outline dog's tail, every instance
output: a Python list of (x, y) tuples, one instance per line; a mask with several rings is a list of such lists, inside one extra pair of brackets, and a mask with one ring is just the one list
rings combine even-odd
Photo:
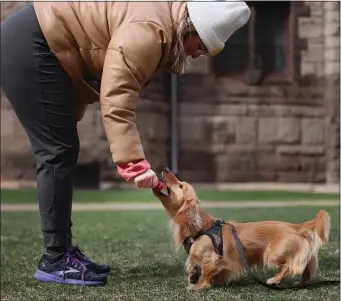
[(299, 233), (304, 236), (305, 236), (312, 232), (316, 234), (324, 243), (328, 243), (331, 225), (330, 224), (330, 217), (328, 213), (324, 210), (320, 210), (314, 220), (308, 221), (304, 223), (299, 225)]
[(330, 229), (331, 228), (330, 217), (326, 210), (321, 210), (317, 215), (314, 221), (314, 229), (317, 234), (321, 239), (324, 243), (328, 243), (329, 239)]

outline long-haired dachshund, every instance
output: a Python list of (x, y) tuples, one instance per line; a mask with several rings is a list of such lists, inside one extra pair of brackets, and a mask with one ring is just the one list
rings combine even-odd
[[(316, 274), (318, 267), (318, 253), (321, 246), (328, 242), (330, 230), (330, 217), (326, 211), (321, 210), (313, 220), (298, 224), (294, 224), (278, 221), (265, 221), (245, 223), (239, 223), (229, 222), (234, 225), (244, 249), (246, 259), (249, 266), (255, 268), (262, 265), (272, 268), (280, 268), (279, 272), (273, 277), (267, 280), (267, 284), (280, 284), (287, 276), (302, 275), (298, 285), (307, 285)], [(190, 248), (186, 264), (186, 270), (188, 277), (189, 289), (196, 290), (209, 287), (213, 284), (226, 284), (243, 276), (245, 272), (230, 228), (226, 225), (222, 225), (222, 255), (218, 254), (211, 238), (207, 235), (203, 235), (196, 239)], [(212, 228), (217, 219), (204, 211), (200, 207), (198, 198), (194, 189), (190, 184), (178, 180), (176, 176), (166, 167), (161, 175), (167, 188), (167, 194), (154, 189), (153, 193), (162, 203), (172, 221), (175, 244), (179, 247), (184, 243), (186, 237), (195, 237), (198, 233)]]

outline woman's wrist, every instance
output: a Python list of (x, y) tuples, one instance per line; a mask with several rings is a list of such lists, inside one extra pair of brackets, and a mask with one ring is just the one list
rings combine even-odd
[(117, 164), (117, 170), (119, 175), (127, 181), (131, 181), (133, 180), (140, 175), (141, 175), (150, 169), (150, 165), (147, 160), (143, 159), (139, 160), (128, 163), (121, 164)]

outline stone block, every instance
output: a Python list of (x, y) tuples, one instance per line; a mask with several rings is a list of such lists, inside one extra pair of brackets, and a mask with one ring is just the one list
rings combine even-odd
[(302, 144), (307, 145), (323, 145), (325, 141), (325, 123), (324, 119), (307, 118), (303, 118), (305, 119), (302, 119)]
[(257, 131), (256, 133), (257, 127), (257, 121), (256, 117), (242, 117), (244, 118), (239, 118), (236, 123), (236, 140), (237, 144), (254, 144), (256, 143), (257, 135)]
[(338, 74), (340, 71), (340, 62), (336, 62), (326, 61), (325, 63), (325, 67), (324, 69), (325, 75), (329, 75)]
[(234, 143), (236, 139), (236, 135), (235, 124), (236, 122), (234, 118), (228, 118), (217, 116), (216, 117), (208, 119), (206, 119), (205, 126), (205, 131), (206, 135), (211, 137), (211, 146), (218, 145), (225, 145), (230, 143)]
[(308, 43), (308, 55), (310, 59), (310, 61), (314, 62), (318, 62), (322, 60), (323, 58), (323, 54), (324, 48), (322, 44), (316, 44)]
[(338, 10), (326, 10), (324, 13), (324, 19), (326, 23), (338, 23), (340, 20), (340, 11)]
[(300, 170), (310, 172), (324, 172), (326, 169), (326, 156), (314, 157), (306, 156), (302, 156), (299, 158), (300, 164)]
[(311, 24), (307, 24), (299, 26), (298, 33), (299, 38), (314, 38), (322, 36), (323, 33), (322, 26), (318, 24), (316, 25), (312, 23)]
[(316, 71), (316, 65), (314, 63), (310, 62), (301, 62), (301, 75), (303, 76), (307, 75), (311, 75), (315, 73)]
[(242, 182), (247, 181), (255, 181), (256, 177), (257, 160), (256, 156), (248, 155), (242, 155), (238, 154), (232, 155), (225, 156), (227, 155), (217, 155), (216, 158), (215, 163), (218, 168), (216, 170), (217, 179), (220, 181), (238, 181)]
[[(179, 178), (191, 183), (195, 182), (196, 183), (213, 183), (217, 180), (216, 178), (214, 166), (209, 169), (200, 169), (196, 168), (186, 169), (181, 168), (178, 174)], [(200, 194), (199, 197), (200, 199)]]
[(295, 4), (295, 11), (298, 18), (306, 17), (310, 17), (311, 11), (310, 7), (309, 6), (309, 2), (305, 1), (306, 2), (301, 2), (297, 1)]
[(217, 104), (219, 105), (215, 105), (216, 111), (215, 109), (215, 114), (219, 115), (228, 116), (243, 116), (248, 115), (249, 112), (248, 107), (250, 106), (243, 104)]
[(281, 145), (277, 146), (277, 152), (278, 154), (299, 155), (316, 156), (320, 156), (325, 154), (325, 150), (324, 146), (314, 146), (308, 145), (310, 146), (296, 145)]
[(80, 143), (81, 147), (87, 147), (94, 144), (95, 143), (99, 140), (99, 138), (96, 134), (96, 123), (95, 125), (96, 112), (91, 110), (89, 111), (87, 110), (83, 118), (78, 124), (77, 126), (78, 130)]
[(338, 11), (340, 8), (339, 2), (337, 1), (333, 2), (335, 1), (327, 1), (323, 2), (323, 7), (324, 11)]
[(248, 170), (248, 171), (239, 172), (233, 171), (234, 170), (230, 171), (219, 170), (218, 172), (217, 170), (216, 181), (219, 182), (242, 183), (253, 182), (258, 181), (258, 177), (259, 177), (258, 173), (255, 171)]
[(326, 22), (324, 26), (323, 31), (324, 36), (339, 36), (340, 32), (340, 26), (339, 22), (329, 22), (331, 23)]
[(298, 26), (299, 28), (302, 27), (311, 25), (312, 21), (310, 16), (308, 17), (299, 17), (298, 20)]
[(325, 49), (324, 54), (324, 58), (326, 62), (340, 62), (340, 51), (339, 49), (327, 48), (329, 49)]
[(291, 106), (290, 107), (290, 114), (294, 117), (324, 117), (326, 113), (326, 108), (324, 107), (318, 107), (302, 106), (296, 105), (298, 106), (293, 105)]
[(215, 166), (214, 156), (205, 150), (188, 151), (182, 150), (179, 153), (179, 173), (181, 177), (187, 181), (191, 182), (202, 181), (213, 182), (215, 179), (215, 172), (216, 164)]
[(249, 105), (248, 108), (249, 116), (271, 117), (281, 117), (290, 116), (290, 106), (286, 105), (278, 104), (271, 102), (271, 105), (267, 104), (257, 105)]
[(168, 137), (168, 119), (163, 116), (165, 115), (151, 112), (149, 114), (145, 113), (139, 114), (136, 124), (141, 137), (146, 141), (150, 141), (154, 139), (164, 138)]
[(335, 49), (337, 52), (337, 50), (340, 46), (340, 37), (338, 36), (326, 36), (325, 39), (325, 47), (328, 49)]
[(306, 2), (304, 3), (310, 7), (310, 12), (318, 10), (321, 10), (322, 6), (322, 4), (319, 0), (319, 2), (308, 1), (304, 1)]
[[(15, 133), (14, 134), (15, 126), (15, 122), (17, 122), (17, 118), (13, 110), (9, 109), (6, 109), (2, 108), (1, 111), (1, 139), (7, 137), (11, 139), (13, 138)], [(6, 146), (1, 143), (1, 144), (1, 147)]]
[(273, 154), (275, 151), (275, 146), (273, 145), (265, 144), (261, 144), (257, 143), (256, 145), (239, 145), (237, 144), (229, 145), (226, 151), (226, 155), (230, 156), (231, 155), (240, 155), (253, 156), (258, 155)]
[(288, 171), (299, 170), (300, 168), (300, 163), (299, 158), (298, 156), (294, 156), (277, 154), (260, 154), (257, 161), (258, 163), (259, 169), (260, 167), (262, 171)]
[(209, 115), (211, 116), (215, 114), (216, 110), (218, 112), (220, 111), (217, 106), (217, 105), (213, 103), (211, 104), (207, 104), (199, 103), (201, 104), (191, 103), (179, 103), (178, 112), (179, 112), (179, 116), (183, 118), (185, 117), (187, 118), (191, 118), (192, 116), (196, 116), (200, 115), (204, 116)]
[(324, 63), (322, 62), (320, 62), (316, 64), (316, 74), (318, 77), (322, 77), (324, 74)]
[(241, 81), (229, 78), (225, 78), (221, 77), (217, 79), (215, 83), (217, 87), (217, 94), (231, 95), (235, 95), (244, 96), (248, 94), (250, 89), (250, 86), (245, 83)]
[(312, 9), (310, 12), (310, 16), (315, 22), (315, 18), (319, 18), (319, 20), (322, 16), (322, 9)]
[(213, 152), (213, 149), (214, 145), (212, 145), (210, 141), (210, 137), (205, 137), (205, 139), (201, 140), (184, 140), (180, 139), (179, 143), (179, 147), (181, 151), (191, 151), (204, 150), (204, 149), (208, 151), (206, 152)]
[(96, 137), (97, 137), (101, 140), (107, 139), (107, 138), (105, 130), (103, 123), (102, 114), (100, 110), (97, 110), (94, 117), (95, 119), (95, 133)]
[(196, 118), (181, 118), (179, 121), (179, 133), (180, 141), (189, 141), (193, 142), (199, 140), (199, 141), (206, 140), (207, 140), (207, 138), (205, 128), (205, 122), (203, 118), (198, 117)]
[(300, 138), (300, 123), (298, 118), (259, 118), (259, 124), (258, 133), (260, 142), (273, 143), (295, 143), (299, 142)]

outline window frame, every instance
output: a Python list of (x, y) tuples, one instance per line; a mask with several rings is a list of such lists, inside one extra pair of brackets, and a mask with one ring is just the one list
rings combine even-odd
[[(295, 77), (294, 74), (294, 63), (295, 65), (294, 58), (295, 54), (294, 52), (295, 32), (296, 26), (295, 19), (295, 15), (294, 2), (289, 2), (289, 13), (286, 23), (285, 21), (286, 29), (286, 66), (284, 72), (275, 72), (263, 75), (263, 71), (261, 69), (260, 71), (262, 75), (259, 81), (254, 82), (249, 78), (248, 73), (251, 70), (245, 70), (240, 73), (236, 73), (232, 74), (224, 71), (222, 75), (216, 75), (216, 77), (221, 77), (230, 78), (242, 81), (247, 83), (254, 84), (271, 84), (275, 83), (284, 84), (289, 84), (293, 83)], [(249, 26), (249, 32), (253, 33), (248, 35), (249, 60), (251, 61), (252, 55), (256, 55), (256, 29), (257, 7), (252, 5), (252, 1), (249, 7), (251, 11), (251, 15), (248, 22), (245, 26)], [(210, 59), (211, 63), (211, 69), (215, 74), (214, 60), (218, 60), (217, 56)]]

